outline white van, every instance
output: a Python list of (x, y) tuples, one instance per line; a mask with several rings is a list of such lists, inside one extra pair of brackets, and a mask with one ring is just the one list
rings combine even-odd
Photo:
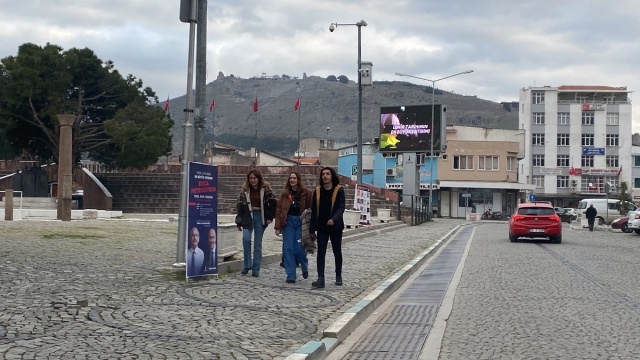
[[(612, 221), (622, 216), (620, 213), (620, 199), (605, 199), (599, 198), (597, 199), (584, 199), (579, 202), (578, 209), (578, 221), (585, 217), (585, 213), (588, 207), (591, 205), (597, 210), (597, 217), (596, 215), (597, 224), (602, 225), (606, 223), (608, 224)], [(627, 211), (636, 211), (636, 206), (629, 202), (627, 202)]]

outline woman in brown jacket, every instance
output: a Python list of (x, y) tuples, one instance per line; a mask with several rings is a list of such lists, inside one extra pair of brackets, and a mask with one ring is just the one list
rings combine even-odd
[(302, 223), (300, 215), (311, 205), (311, 192), (302, 184), (302, 180), (298, 172), (290, 172), (287, 183), (279, 199), (276, 210), (275, 223), (275, 232), (278, 236), (282, 233), (283, 241), (283, 259), (286, 276), (286, 283), (296, 283), (296, 263), (301, 264), (302, 274), (304, 279), (308, 279), (308, 260), (301, 241), (302, 235)]

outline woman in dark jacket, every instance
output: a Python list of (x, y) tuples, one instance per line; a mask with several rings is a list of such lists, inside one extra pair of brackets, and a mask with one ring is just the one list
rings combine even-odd
[(301, 215), (311, 204), (311, 194), (303, 184), (300, 175), (296, 171), (289, 174), (287, 183), (279, 198), (276, 210), (275, 223), (274, 227), (276, 235), (282, 234), (283, 238), (283, 261), (286, 274), (286, 283), (296, 283), (296, 264), (301, 264), (302, 274), (304, 279), (308, 279), (308, 260), (301, 241), (302, 237), (302, 224)]
[[(275, 213), (275, 205), (276, 200), (268, 182), (263, 179), (262, 175), (258, 170), (254, 169), (249, 172), (241, 192), (238, 197), (237, 208), (236, 224), (239, 230), (243, 231), (243, 251), (244, 261), (242, 273), (244, 276), (252, 269), (252, 276), (258, 277), (260, 272), (262, 256), (262, 240), (265, 228), (273, 221)], [(254, 236), (253, 263), (251, 253), (251, 242), (252, 232)]]

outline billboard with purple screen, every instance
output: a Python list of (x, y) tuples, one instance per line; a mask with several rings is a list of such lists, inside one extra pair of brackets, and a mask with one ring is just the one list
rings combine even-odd
[(446, 107), (440, 104), (436, 104), (434, 108), (434, 114), (433, 129), (431, 120), (432, 112), (432, 105), (393, 106), (381, 107), (379, 152), (404, 152), (429, 153), (431, 146), (431, 133), (433, 130), (433, 144), (434, 154), (438, 154), (445, 150), (446, 136), (446, 121), (445, 117)]

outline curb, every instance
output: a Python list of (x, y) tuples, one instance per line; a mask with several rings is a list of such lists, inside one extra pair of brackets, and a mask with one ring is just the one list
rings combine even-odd
[(459, 224), (450, 230), (434, 244), (411, 260), (401, 269), (382, 282), (381, 284), (343, 314), (336, 319), (323, 333), (320, 341), (315, 340), (309, 341), (290, 355), (285, 358), (287, 360), (311, 360), (324, 359), (358, 327), (370, 315), (399, 288), (403, 285), (406, 280), (413, 274), (433, 255), (434, 251), (438, 248), (456, 232), (464, 224)]

